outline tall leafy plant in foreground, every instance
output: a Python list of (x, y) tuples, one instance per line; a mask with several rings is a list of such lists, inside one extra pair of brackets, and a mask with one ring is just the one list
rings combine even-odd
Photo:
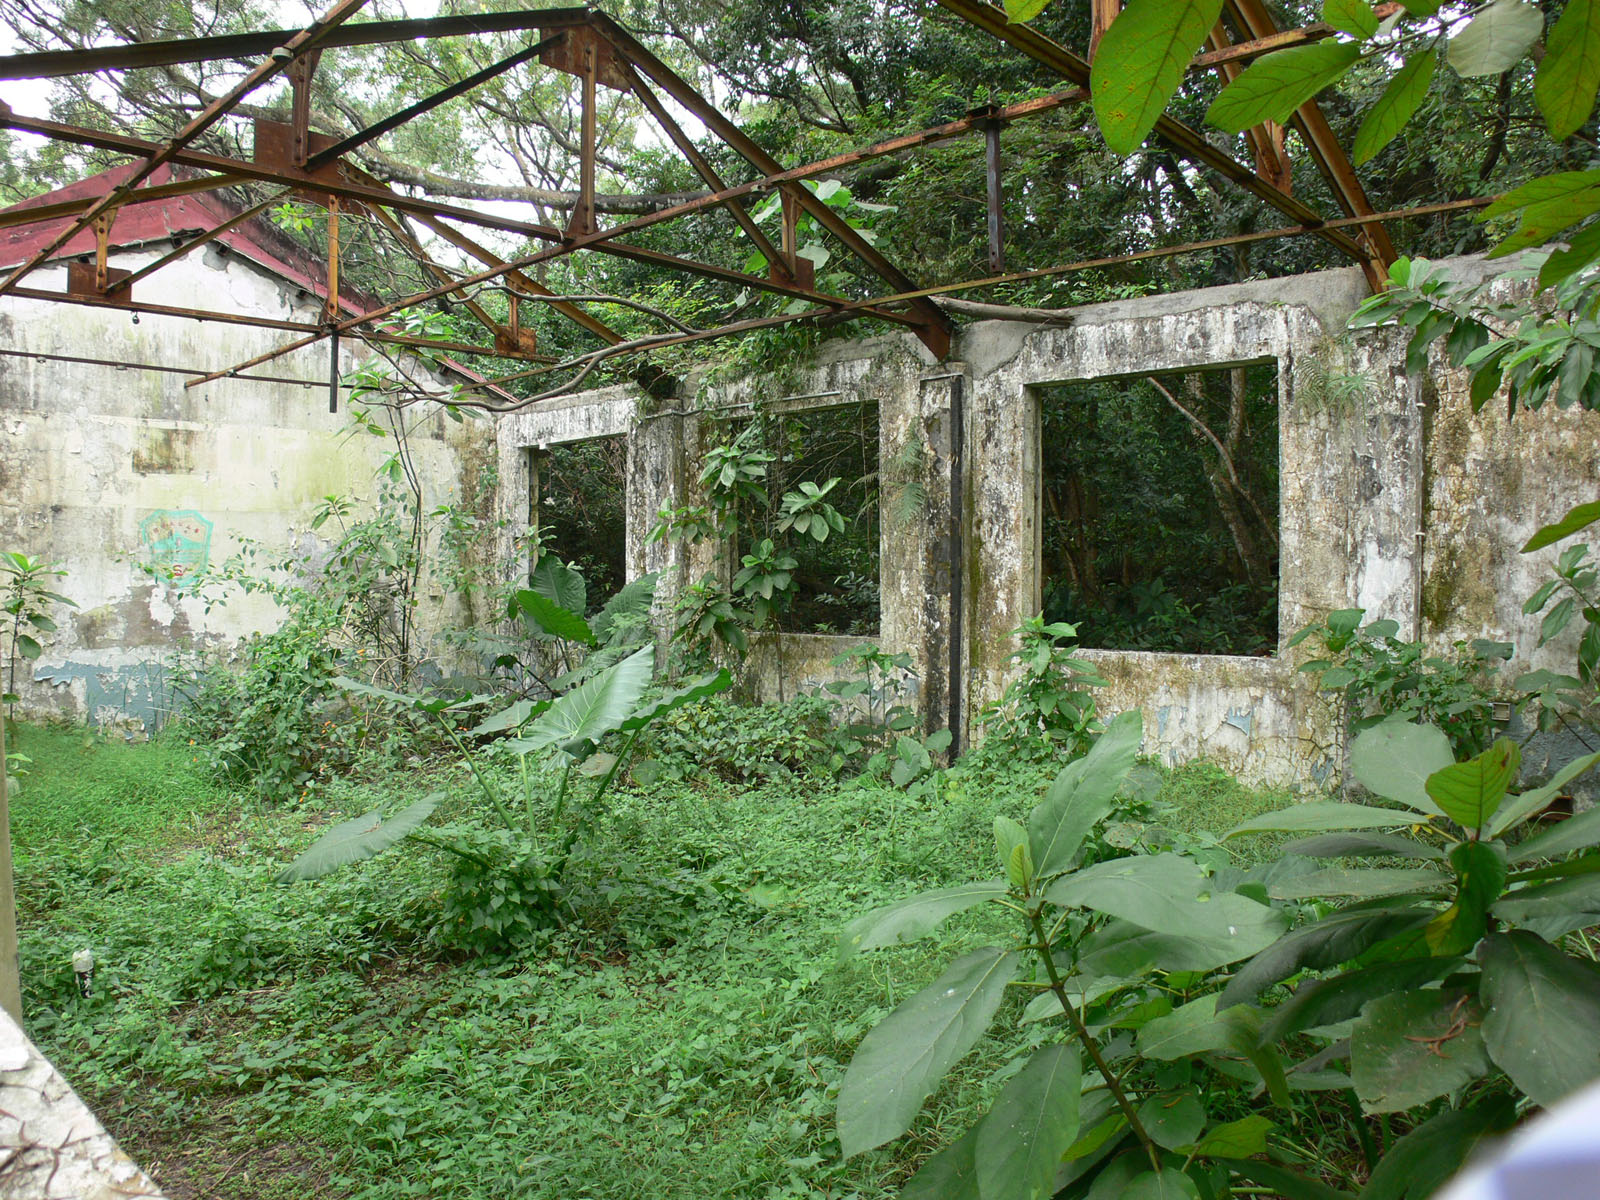
[[(838, 1134), (846, 1157), (877, 1147), (904, 1133), (950, 1069), (978, 1043), (1014, 991), (1030, 996), (1020, 1020), (1058, 1022), (1062, 1035), (1039, 1048), (1006, 1083), (985, 1118), (926, 1163), (902, 1194), (908, 1197), (1030, 1200), (1066, 1189), (1126, 1197), (1198, 1196), (1237, 1175), (1272, 1186), (1297, 1175), (1273, 1163), (1248, 1161), (1265, 1148), (1272, 1121), (1257, 1115), (1221, 1120), (1218, 1112), (1243, 1109), (1254, 1087), (1286, 1099), (1284, 1068), (1273, 1050), (1259, 1046), (1251, 1020), (1217, 1020), (1204, 981), (1217, 969), (1255, 955), (1278, 939), (1288, 922), (1244, 876), (1211, 879), (1194, 859), (1173, 852), (1082, 864), (1088, 834), (1110, 813), (1135, 759), (1143, 731), (1140, 715), (1118, 715), (1087, 755), (1064, 768), (1024, 825), (1002, 815), (994, 825), (1002, 877), (918, 895), (864, 915), (843, 931), (845, 954), (875, 950), (930, 933), (949, 916), (984, 903), (1000, 905), (1015, 917), (1015, 940), (966, 953), (865, 1035), (846, 1073), (838, 1100)], [(1202, 1081), (1191, 1059), (1216, 1066)]]
[[(1519, 751), (1506, 739), (1458, 764), (1442, 731), (1395, 719), (1360, 734), (1352, 750), (1357, 777), (1396, 807), (1317, 801), (1251, 820), (1229, 835), (1305, 833), (1280, 860), (1247, 872), (1175, 852), (1083, 863), (1086, 837), (1111, 810), (1141, 738), (1138, 714), (1116, 717), (1088, 755), (1065, 768), (1023, 825), (1002, 815), (994, 827), (1003, 877), (918, 895), (860, 917), (843, 934), (848, 955), (930, 934), (949, 916), (988, 902), (1008, 910), (1017, 926), (1014, 941), (969, 951), (863, 1038), (838, 1095), (838, 1135), (847, 1158), (901, 1136), (953, 1066), (975, 1047), (1014, 991), (1030, 995), (1020, 1021), (1056, 1021), (1061, 1036), (1045, 1040), (1006, 1081), (986, 1116), (924, 1165), (902, 1194), (910, 1198), (1025, 1200), (1040, 1196), (1213, 1197), (1243, 1185), (1299, 1200), (1424, 1198), (1456, 1169), (1478, 1141), (1516, 1121), (1518, 1095), (1547, 1106), (1600, 1074), (1600, 975), (1581, 931), (1600, 923), (1600, 809), (1540, 830), (1535, 817), (1600, 755), (1575, 760), (1543, 787), (1512, 795)], [(1291, 1130), (1305, 1107), (1355, 1132), (1364, 1162), (1340, 1164), (1305, 1150)], [(1384, 1115), (1375, 1139), (1364, 1114)], [(1405, 1133), (1389, 1141), (1388, 1113)]]
[[(375, 811), (333, 827), (278, 875), (281, 882), (315, 879), (411, 840), (445, 851), (457, 860), (441, 924), (448, 941), (476, 949), (499, 949), (564, 920), (561, 909), (571, 907), (564, 883), (575, 849), (595, 829), (606, 796), (629, 761), (641, 733), (659, 717), (732, 686), (727, 669), (701, 676), (654, 700), (645, 700), (653, 679), (653, 647), (646, 646), (591, 673), (569, 690), (546, 700), (521, 699), (465, 731), (468, 738), (497, 740), (516, 759), (522, 795), (503, 795), (466, 744), (456, 724), (481, 698), (432, 698), (388, 691), (345, 678), (336, 681), (349, 695), (373, 699), (432, 716), (469, 765), (493, 821), (471, 820), (424, 828), (444, 794), (430, 794), (389, 817)], [(602, 640), (581, 616), (535, 590), (519, 592), (513, 602), (526, 617), (560, 638), (595, 648)], [(528, 757), (553, 750), (560, 769), (552, 790), (540, 800)], [(618, 733), (626, 738), (614, 754), (600, 751), (601, 744)]]
[(8, 675), (5, 691), (10, 697), (16, 693), (15, 666), (19, 657), (30, 661), (38, 659), (44, 650), (36, 635), (53, 633), (57, 628), (50, 614), (53, 607), (59, 604), (77, 608), (76, 602), (50, 589), (49, 583), (66, 576), (68, 572), (59, 566), (13, 551), (0, 552), (0, 605), (9, 620)]
[(1312, 834), (1285, 847), (1290, 854), (1334, 864), (1277, 881), (1269, 890), (1274, 900), (1319, 903), (1318, 915), (1239, 968), (1215, 1003), (1219, 1015), (1250, 1011), (1261, 993), (1293, 978), (1302, 980), (1289, 997), (1270, 1009), (1261, 1030), (1262, 1042), (1320, 1041), (1323, 1065), (1348, 1059), (1350, 1083), (1367, 1113), (1403, 1112), (1448, 1096), (1461, 1101), (1438, 1111), (1406, 1140), (1480, 1133), (1508, 1123), (1511, 1114), (1502, 1094), (1474, 1086), (1501, 1074), (1537, 1105), (1548, 1106), (1600, 1074), (1600, 976), (1589, 941), (1579, 932), (1600, 922), (1600, 808), (1540, 829), (1535, 820), (1574, 778), (1600, 763), (1600, 753), (1573, 760), (1544, 786), (1516, 795), (1508, 790), (1521, 765), (1517, 744), (1502, 738), (1479, 756), (1457, 763), (1444, 734), (1436, 728), (1393, 720), (1361, 734), (1352, 747), (1352, 769), (1364, 785), (1399, 808), (1343, 803), (1306, 804), (1251, 820), (1228, 836), (1267, 832)]

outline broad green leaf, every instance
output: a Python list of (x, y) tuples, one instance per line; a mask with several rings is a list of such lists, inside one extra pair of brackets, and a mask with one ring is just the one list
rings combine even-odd
[(1340, 78), (1361, 56), (1358, 44), (1329, 40), (1276, 51), (1257, 60), (1222, 90), (1206, 114), (1207, 122), (1232, 134), (1267, 121), (1283, 123), (1303, 104)]
[(1547, 37), (1546, 50), (1535, 77), (1534, 98), (1549, 127), (1550, 137), (1561, 142), (1582, 127), (1593, 111), (1597, 89), (1600, 85), (1600, 4), (1593, 0), (1570, 0)]
[(1008, 21), (1012, 23), (1023, 23), (1033, 19), (1048, 6), (1051, 0), (1005, 0), (1005, 8)]
[[(1498, 836), (1526, 818), (1544, 809), (1574, 779), (1600, 764), (1600, 752), (1572, 760), (1544, 785), (1521, 794), (1500, 809), (1491, 825), (1490, 836)], [(1552, 857), (1600, 842), (1600, 826), (1585, 812), (1514, 847), (1510, 861), (1515, 864), (1541, 857)], [(1596, 834), (1595, 840), (1588, 840), (1592, 829)]]
[(1559, 521), (1543, 527), (1533, 535), (1522, 549), (1522, 553), (1533, 552), (1559, 541), (1595, 523), (1600, 521), (1600, 501), (1576, 505)]
[(1453, 1091), (1491, 1071), (1479, 1026), (1483, 1014), (1471, 1003), (1456, 1004), (1456, 998), (1432, 989), (1381, 996), (1367, 1005), (1351, 1034), (1352, 1080), (1364, 1111), (1373, 1113), (1401, 1111)]
[(1208, 1131), (1194, 1148), (1195, 1157), (1247, 1158), (1266, 1151), (1267, 1135), (1276, 1128), (1275, 1124), (1264, 1116), (1254, 1114), (1238, 1120), (1220, 1125)]
[(618, 620), (630, 616), (641, 616), (649, 612), (659, 577), (659, 573), (646, 573), (629, 582), (606, 601), (591, 623), (594, 635), (601, 643), (607, 640)]
[(1325, 23), (1340, 31), (1362, 39), (1370, 38), (1377, 33), (1380, 22), (1376, 14), (1366, 0), (1324, 0), (1322, 18)]
[(559, 560), (554, 554), (544, 553), (539, 557), (531, 574), (530, 585), (533, 590), (560, 607), (574, 613), (582, 614), (587, 606), (587, 588), (582, 574)]
[(1364, 856), (1396, 857), (1429, 860), (1443, 860), (1444, 852), (1439, 848), (1406, 835), (1364, 832), (1324, 834), (1291, 842), (1283, 847), (1284, 853), (1317, 858)]
[(1206, 1111), (1192, 1095), (1184, 1094), (1151, 1096), (1140, 1106), (1138, 1114), (1141, 1123), (1156, 1144), (1170, 1151), (1192, 1144), (1206, 1126)]
[(1520, 766), (1521, 752), (1517, 744), (1506, 738), (1500, 738), (1485, 752), (1471, 759), (1439, 770), (1428, 777), (1426, 783), (1428, 794), (1449, 818), (1467, 830), (1481, 830), (1501, 803)]
[(1430, 957), (1385, 963), (1302, 984), (1289, 999), (1272, 1010), (1261, 1031), (1262, 1044), (1273, 1043), (1302, 1030), (1336, 1023), (1357, 1016), (1369, 1002), (1386, 995), (1415, 990), (1445, 975), (1459, 963), (1459, 959)]
[(1231, 947), (1231, 962), (1255, 954), (1275, 940), (1287, 923), (1283, 914), (1236, 893), (1205, 893), (1208, 882), (1194, 861), (1172, 854), (1138, 856), (1101, 862), (1061, 879), (1044, 894), (1047, 901), (1062, 907), (1086, 907), (1174, 937), (1199, 939), (1210, 946)]
[(325, 832), (314, 844), (276, 876), (277, 882), (286, 883), (319, 878), (345, 866), (369, 859), (392, 847), (424, 822), (444, 797), (444, 792), (430, 794), (386, 820), (377, 810), (334, 826)]
[(956, 1141), (928, 1159), (901, 1191), (899, 1200), (981, 1200), (977, 1180), (975, 1155), (978, 1127), (974, 1126)]
[(1395, 829), (1419, 823), (1416, 814), (1361, 805), (1322, 801), (1299, 804), (1251, 819), (1229, 830), (1225, 837), (1230, 838), (1248, 833), (1271, 832), (1308, 832), (1370, 828)]
[(573, 742), (593, 742), (620, 728), (636, 709), (653, 676), (654, 646), (648, 646), (606, 669), (579, 687), (559, 697), (528, 728), (524, 737), (504, 743), (517, 753), (523, 754), (556, 745), (564, 746)]
[(1052, 1183), (1063, 1155), (1078, 1137), (1082, 1075), (1076, 1048), (1059, 1044), (1038, 1050), (1020, 1072), (1009, 1080), (978, 1127), (974, 1153), (979, 1193), (982, 1197), (1004, 1197), (1031, 1200), (1052, 1195)]
[(1592, 223), (1578, 231), (1566, 236), (1567, 248), (1552, 251), (1539, 272), (1538, 285), (1541, 290), (1555, 287), (1600, 258), (1600, 223)]
[(1222, 0), (1129, 0), (1099, 42), (1090, 71), (1091, 102), (1106, 144), (1116, 155), (1127, 156), (1138, 151), (1181, 83), (1191, 58), (1216, 23), (1221, 12)]
[(1007, 893), (1006, 881), (992, 880), (926, 892), (868, 912), (846, 926), (841, 936), (841, 954), (847, 955), (902, 943), (925, 936), (949, 917), (983, 902), (1004, 897)]
[(553, 637), (590, 646), (596, 644), (596, 637), (588, 624), (580, 615), (557, 604), (539, 592), (529, 589), (520, 589), (513, 595), (513, 604), (531, 625)]
[(421, 710), (424, 706), (424, 698), (416, 695), (401, 693), (371, 685), (348, 677), (336, 676), (330, 681), (334, 686), (347, 693), (384, 701), (401, 707)]
[(734, 683), (730, 669), (722, 668), (717, 671), (699, 676), (639, 708), (622, 722), (620, 729), (625, 732), (643, 728), (662, 716), (727, 690)]
[(1450, 906), (1431, 920), (1425, 930), (1425, 939), (1433, 955), (1456, 955), (1468, 953), (1485, 933), (1490, 908), (1499, 898), (1505, 886), (1508, 872), (1503, 848), (1498, 843), (1460, 842), (1450, 852), (1450, 862), (1457, 875), (1456, 893)]
[(1592, 965), (1579, 962), (1528, 931), (1517, 930), (1486, 936), (1479, 955), (1483, 970), (1480, 993), (1487, 1009), (1482, 1032), (1491, 1058), (1533, 1102), (1547, 1108), (1600, 1075), (1600, 974)]
[(468, 731), (469, 736), (482, 737), (520, 727), (533, 717), (549, 708), (552, 700), (542, 700), (536, 701), (524, 699), (515, 702), (498, 713), (492, 715)]
[(1477, 14), (1448, 44), (1448, 59), (1453, 69), (1463, 77), (1498, 75), (1516, 65), (1544, 32), (1544, 18), (1538, 7), (1523, 0), (1495, 0)]
[(1439, 871), (1426, 868), (1380, 868), (1362, 869), (1328, 868), (1274, 883), (1269, 889), (1269, 895), (1275, 900), (1296, 900), (1332, 897), (1363, 899), (1430, 892), (1444, 887), (1450, 880), (1449, 876)]
[[(1096, 1002), (1128, 985), (1129, 979), (1113, 977), (1097, 977), (1074, 974), (1063, 980), (1063, 988), (1069, 1000), (1080, 1009)], [(1042, 990), (1028, 1003), (1018, 1023), (1027, 1024), (1061, 1018), (1065, 1015), (1055, 990)]]
[(1225, 929), (1217, 936), (1201, 939), (1148, 929), (1125, 921), (1112, 921), (1085, 938), (1080, 948), (1079, 970), (1087, 977), (1129, 979), (1155, 971), (1210, 971), (1241, 958), (1237, 937), (1228, 936)]
[(983, 947), (959, 959), (930, 985), (907, 1000), (865, 1036), (847, 1070), (838, 1096), (837, 1119), (842, 1151), (845, 1159), (880, 1145), (906, 1132), (926, 1098), (936, 1089), (951, 1067), (977, 1043), (989, 1026), (1018, 967), (1015, 952)]
[(1395, 74), (1364, 118), (1356, 134), (1352, 148), (1355, 166), (1365, 165), (1400, 134), (1427, 95), (1439, 61), (1437, 51), (1427, 50), (1412, 55)]
[(1492, 907), (1493, 914), (1500, 920), (1513, 926), (1532, 927), (1541, 936), (1552, 939), (1572, 930), (1600, 924), (1600, 871), (1552, 881), (1510, 892)]
[(1600, 168), (1586, 170), (1560, 172), (1536, 177), (1504, 194), (1482, 211), (1485, 219), (1511, 215), (1524, 208), (1551, 205), (1563, 205), (1582, 200), (1600, 187)]
[(1328, 969), (1350, 961), (1379, 943), (1425, 925), (1433, 914), (1425, 909), (1403, 908), (1335, 912), (1319, 920), (1287, 934), (1238, 969), (1217, 1000), (1219, 1011), (1252, 1000), (1265, 989), (1306, 969)]
[(1455, 758), (1447, 736), (1435, 726), (1418, 724), (1399, 719), (1389, 719), (1359, 733), (1351, 746), (1351, 770), (1359, 782), (1375, 794), (1430, 815), (1441, 811), (1426, 790), (1426, 780), (1435, 772), (1454, 764)]
[(1115, 717), (1085, 756), (1069, 764), (1058, 774), (1041, 803), (1032, 810), (1028, 822), (1030, 848), (1037, 876), (1044, 880), (1069, 868), (1089, 830), (1109, 813), (1118, 792), (1134, 764), (1142, 736), (1142, 716), (1136, 708)]
[(1021, 891), (1026, 891), (1032, 880), (1032, 861), (1029, 855), (1027, 832), (1018, 822), (999, 814), (994, 820), (994, 832), (999, 862), (1006, 872), (1011, 885)]
[(1200, 1200), (1200, 1193), (1194, 1182), (1179, 1169), (1167, 1167), (1158, 1172), (1148, 1171), (1135, 1177), (1122, 1186), (1119, 1195), (1121, 1200)]
[(1137, 1032), (1136, 1051), (1144, 1058), (1156, 1061), (1170, 1061), (1193, 1055), (1227, 1050), (1240, 1051), (1254, 1045), (1259, 1023), (1258, 1015), (1251, 1008), (1237, 1007), (1218, 1013), (1216, 994), (1211, 994), (1185, 1004), (1166, 1015), (1149, 1021)]
[(1513, 1098), (1495, 1094), (1466, 1109), (1445, 1109), (1392, 1144), (1376, 1165), (1360, 1200), (1428, 1200), (1486, 1140), (1511, 1127), (1517, 1121)]

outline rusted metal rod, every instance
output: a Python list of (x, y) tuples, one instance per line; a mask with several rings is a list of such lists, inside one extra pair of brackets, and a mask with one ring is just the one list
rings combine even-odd
[[(109, 70), (126, 70), (182, 63), (255, 58), (285, 44), (296, 30), (269, 30), (249, 33), (128, 44), (72, 50), (32, 52), (0, 58), (0, 80), (60, 77)], [(340, 28), (319, 41), (324, 48), (383, 44), (415, 40), (524, 30), (570, 28), (588, 23), (588, 10), (578, 7), (475, 13), (457, 16), (364, 22)]]
[(558, 33), (538, 42), (396, 112), (310, 156), (305, 163), (306, 171), (311, 172), (368, 143), (419, 116), (538, 56), (541, 52), (565, 37), (565, 33)]
[[(91, 207), (99, 197), (86, 197), (75, 200), (29, 205), (28, 201), (0, 209), (0, 229), (36, 224), (79, 215)], [(175, 181), (142, 189), (129, 204), (144, 204), (232, 187), (248, 182), (245, 178), (237, 176), (209, 176)]]
[(33, 269), (52, 255), (103, 213), (113, 210), (125, 201), (143, 181), (231, 111), (237, 102), (283, 70), (299, 56), (311, 50), (336, 27), (360, 10), (367, 0), (338, 0), (327, 13), (277, 48), (230, 91), (212, 102), (122, 182), (74, 220), (46, 246), (0, 281), (0, 297), (11, 290)]
[[(108, 309), (124, 313), (159, 316), (293, 332), (315, 332), (323, 327), (315, 323), (165, 305), (19, 287), (12, 294), (12, 298)], [(450, 354), (547, 361), (546, 356), (505, 353), (496, 347), (380, 331), (363, 331), (362, 336), (370, 340), (411, 348)]]
[(164, 267), (187, 256), (195, 250), (224, 235), (284, 199), (293, 189), (285, 189), (242, 211), (221, 224), (200, 233), (156, 261), (136, 270), (127, 278), (117, 282), (113, 291), (128, 293), (133, 285)]
[[(1319, 236), (1329, 241), (1355, 261), (1364, 264), (1370, 261), (1370, 254), (1357, 240), (1327, 223), (1311, 206), (1284, 194), (1227, 153), (1211, 145), (1202, 133), (1164, 114), (1157, 122), (1153, 134), (1190, 162), (1217, 171), (1232, 182), (1300, 224), (1317, 227)], [(1004, 10), (983, 0), (938, 0), (938, 4), (1080, 86), (1089, 86), (1089, 63), (1029, 25), (1010, 23)]]
[[(1080, 260), (1046, 268), (998, 275), (978, 280), (928, 287), (912, 293), (879, 296), (845, 304), (844, 311), (858, 313), (896, 303), (1101, 268), (1216, 249), (1318, 233), (1324, 226), (1298, 225), (1220, 237), (1173, 246), (1155, 247), (1125, 254)], [(835, 309), (817, 308), (805, 312), (751, 319), (691, 334), (664, 334), (624, 353), (646, 351), (800, 321), (838, 315)], [(1487, 196), (1330, 220), (1327, 226), (1337, 229), (1359, 225), (1365, 222), (1399, 220), (1486, 207), (1499, 197)], [(517, 380), (558, 370), (559, 364), (495, 376), (467, 389), (498, 387)]]

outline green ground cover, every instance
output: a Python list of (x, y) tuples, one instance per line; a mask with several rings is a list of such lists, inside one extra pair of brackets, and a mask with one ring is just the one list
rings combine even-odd
[[(437, 852), (408, 847), (313, 884), (278, 886), (272, 876), (330, 822), (442, 788), (458, 808), (476, 803), (465, 769), (447, 761), (333, 781), (309, 806), (268, 808), (215, 786), (183, 738), (130, 747), (83, 733), (22, 727), (13, 739), (33, 763), (14, 804), (25, 1001), (30, 1032), (112, 1129), (174, 1197), (568, 1197), (889, 1197), (928, 1150), (969, 1125), (1044, 1032), (1037, 1024), (989, 1041), (946, 1082), (909, 1138), (841, 1165), (833, 1120), (837, 1084), (860, 1036), (998, 914), (981, 908), (918, 945), (839, 962), (837, 931), (873, 904), (991, 872), (993, 816), (1025, 816), (1057, 764), (1017, 763), (970, 768), (913, 792), (776, 770), (752, 783), (668, 779), (622, 792), (583, 868), (593, 904), (585, 922), (510, 958), (472, 958), (440, 948), (432, 933), (448, 868)], [(1159, 824), (1200, 836), (1286, 802), (1284, 795), (1247, 791), (1215, 768), (1199, 765), (1159, 775)], [(84, 945), (99, 959), (92, 998), (78, 997), (69, 958)], [(1123, 827), (1137, 834), (1153, 817), (1146, 807)]]

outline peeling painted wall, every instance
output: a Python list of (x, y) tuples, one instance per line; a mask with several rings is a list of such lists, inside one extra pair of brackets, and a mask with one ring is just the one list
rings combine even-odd
[[(248, 538), (274, 548), (317, 544), (308, 522), (316, 506), (330, 493), (372, 499), (379, 489), (373, 472), (390, 451), (385, 439), (344, 436), (350, 420), (342, 399), (338, 415), (327, 412), (328, 349), (325, 343), (276, 360), (264, 372), (307, 381), (307, 387), (222, 380), (188, 390), (181, 375), (0, 355), (0, 546), (61, 564), (70, 574), (55, 587), (80, 606), (57, 612), (60, 628), (40, 660), (17, 673), (25, 712), (145, 724), (169, 702), (163, 668), (185, 644), (228, 645), (277, 623), (281, 615), (265, 597), (238, 594), (209, 609), (185, 582), (182, 568), (156, 577), (143, 568), (157, 559), (172, 565), (198, 553), (185, 537), (153, 548), (152, 519), (168, 513), (195, 514), (183, 522), (197, 534), (210, 524), (206, 558), (220, 564)], [(10, 298), (0, 299), (0, 346), (37, 355), (57, 354), (183, 368), (214, 369), (279, 346), (287, 337), (282, 331), (119, 312)], [(280, 319), (316, 320), (320, 301), (245, 259), (211, 246), (140, 283), (141, 300), (191, 306), (202, 295), (209, 307)], [(440, 415), (423, 421), (410, 443), (424, 487), (424, 508), (469, 500), (493, 462), (493, 431), (482, 421), (457, 425)], [(423, 588), (422, 628), (460, 620), (459, 605), (437, 587)], [(137, 269), (161, 250), (117, 253), (113, 265)], [(64, 289), (63, 267), (37, 271), (34, 287)], [(349, 342), (340, 349), (343, 371), (355, 362)]]
[[(1464, 376), (1437, 359), (1423, 376), (1404, 371), (1404, 333), (1377, 329), (1343, 339), (1344, 321), (1367, 293), (1357, 269), (1083, 307), (1066, 329), (984, 321), (961, 331), (949, 362), (935, 364), (910, 335), (825, 345), (814, 361), (787, 368), (780, 383), (765, 377), (690, 389), (683, 400), (653, 401), (631, 387), (587, 393), (500, 422), (501, 515), (511, 524), (528, 522), (528, 449), (619, 432), (629, 437), (629, 570), (668, 570), (664, 604), (685, 579), (728, 568), (712, 550), (642, 543), (658, 507), (695, 503), (702, 412), (757, 402), (806, 406), (877, 400), (885, 477), (908, 441), (920, 442), (925, 507), (912, 527), (882, 534), (882, 647), (916, 657), (920, 708), (930, 729), (951, 720), (970, 738), (975, 711), (1000, 695), (1009, 676), (1010, 631), (1040, 607), (1038, 387), (1077, 380), (1275, 361), (1278, 367), (1281, 550), (1278, 654), (1256, 658), (1091, 650), (1087, 653), (1111, 682), (1099, 697), (1103, 711), (1143, 710), (1146, 752), (1174, 762), (1205, 755), (1251, 782), (1316, 787), (1334, 775), (1345, 749), (1334, 708), (1296, 668), (1309, 653), (1284, 649), (1290, 634), (1334, 609), (1358, 606), (1443, 649), (1456, 639), (1486, 636), (1517, 642), (1521, 666), (1570, 664), (1576, 633), (1534, 654), (1539, 622), (1519, 611), (1556, 552), (1522, 557), (1517, 551), (1534, 529), (1594, 493), (1600, 474), (1600, 415), (1571, 412), (1520, 413), (1508, 429), (1503, 404), (1471, 415)], [(757, 639), (745, 668), (749, 691), (773, 699), (835, 678), (830, 658), (855, 640), (784, 634)], [(1458, 274), (1481, 277), (1482, 263), (1461, 259)], [(951, 521), (952, 482), (959, 496), (958, 521)]]

